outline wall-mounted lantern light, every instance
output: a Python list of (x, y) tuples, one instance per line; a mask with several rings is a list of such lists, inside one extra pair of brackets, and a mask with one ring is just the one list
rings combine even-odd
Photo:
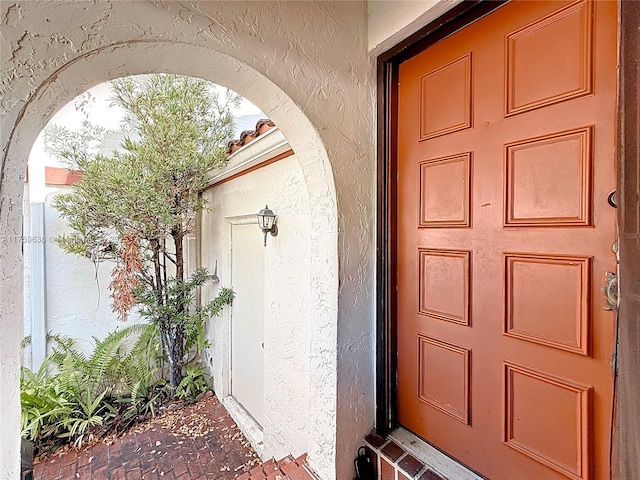
[(213, 274), (211, 274), (207, 275), (207, 279), (211, 281), (213, 284), (217, 284), (221, 281), (220, 280), (217, 274), (217, 260), (216, 260)]
[(267, 206), (258, 213), (257, 214), (257, 219), (259, 227), (262, 231), (264, 235), (264, 246), (266, 246), (267, 237), (267, 233), (271, 233), (272, 236), (277, 236), (278, 232), (276, 223), (277, 217)]

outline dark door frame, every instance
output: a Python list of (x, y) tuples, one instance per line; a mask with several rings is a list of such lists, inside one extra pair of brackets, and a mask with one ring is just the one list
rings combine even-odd
[[(640, 295), (640, 127), (640, 4), (630, 0), (619, 0), (620, 47), (618, 169), (618, 220), (620, 232), (620, 291), (619, 334), (615, 385), (616, 437), (612, 461), (613, 469), (617, 471), (612, 477), (627, 480), (640, 480), (640, 430), (637, 425), (640, 414)], [(396, 358), (397, 347), (394, 312), (396, 297), (396, 261), (392, 247), (396, 242), (396, 226), (395, 222), (396, 194), (395, 182), (390, 180), (396, 177), (396, 145), (397, 78), (399, 64), (430, 46), (502, 6), (507, 0), (465, 0), (446, 13), (377, 58), (377, 211), (376, 390), (376, 432), (384, 436), (397, 427)]]
[(620, 21), (619, 121), (618, 126), (618, 210), (620, 267), (620, 304), (618, 328), (617, 381), (615, 390), (617, 417), (617, 433), (614, 448), (618, 449), (620, 479), (640, 480), (640, 281), (640, 4), (634, 1), (624, 0), (619, 3)]

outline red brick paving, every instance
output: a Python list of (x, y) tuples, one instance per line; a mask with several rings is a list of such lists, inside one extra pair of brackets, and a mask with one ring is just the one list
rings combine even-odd
[(255, 467), (239, 476), (237, 480), (312, 480), (317, 478), (310, 473), (306, 466), (306, 454), (295, 459), (291, 456), (286, 457), (278, 461), (270, 460), (262, 464)]
[(199, 480), (203, 479), (220, 480), (234, 479), (243, 480), (310, 480), (314, 479), (305, 467), (306, 455), (295, 459), (287, 457), (278, 462), (271, 460), (262, 464), (222, 405), (214, 395), (199, 401), (199, 408), (210, 420), (202, 433), (191, 431), (187, 433), (177, 425), (169, 426), (160, 418), (154, 419), (144, 427), (134, 429), (109, 445), (98, 443), (84, 448), (79, 451), (71, 450), (34, 462), (34, 480)]

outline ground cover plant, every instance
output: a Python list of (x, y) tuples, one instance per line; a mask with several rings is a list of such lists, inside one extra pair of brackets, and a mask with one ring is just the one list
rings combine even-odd
[[(128, 326), (111, 333), (104, 340), (94, 339), (95, 347), (92, 354), (87, 356), (75, 348), (73, 339), (50, 334), (49, 339), (53, 346), (52, 350), (35, 373), (24, 366), (21, 370), (21, 421), (22, 437), (33, 442), (36, 455), (50, 452), (65, 444), (72, 444), (76, 447), (108, 435), (117, 435), (126, 431), (133, 425), (155, 415), (159, 407), (174, 397), (185, 403), (190, 403), (211, 388), (211, 382), (202, 363), (203, 349), (209, 346), (205, 333), (205, 320), (211, 316), (219, 315), (223, 307), (231, 301), (233, 294), (231, 290), (226, 289), (205, 309), (192, 307), (193, 291), (189, 296), (192, 312), (189, 324), (185, 327), (186, 336), (185, 349), (187, 358), (184, 365), (185, 375), (175, 390), (170, 386), (157, 323), (152, 322)], [(198, 270), (187, 284), (194, 289), (206, 280), (206, 272)]]

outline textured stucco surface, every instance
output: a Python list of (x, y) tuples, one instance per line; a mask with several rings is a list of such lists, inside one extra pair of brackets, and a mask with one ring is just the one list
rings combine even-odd
[[(255, 248), (264, 249), (265, 259), (264, 298), (264, 391), (263, 458), (281, 458), (289, 454), (297, 456), (307, 451), (309, 442), (309, 422), (311, 314), (309, 307), (311, 295), (311, 256), (310, 239), (311, 221), (308, 195), (301, 168), (296, 156), (291, 156), (206, 191), (204, 195), (212, 209), (202, 215), (200, 231), (200, 264), (212, 271), (217, 260), (220, 286), (233, 286), (231, 276), (232, 222), (255, 221), (255, 213), (267, 204), (278, 216), (279, 233), (277, 237), (269, 236), (266, 248), (262, 244), (262, 234), (255, 224)], [(212, 348), (207, 352), (210, 356), (216, 392), (222, 397), (230, 395), (230, 330), (232, 322), (229, 310), (223, 317), (211, 320), (209, 332)], [(207, 286), (202, 292), (203, 300), (209, 300), (219, 287)], [(234, 306), (245, 299), (239, 297), (234, 300)], [(311, 394), (323, 395), (322, 391)]]
[(463, 0), (369, 0), (367, 4), (368, 16), (368, 25), (367, 34), (369, 50), (377, 55), (382, 53), (417, 31)]
[[(20, 235), (21, 177), (31, 145), (52, 114), (82, 91), (103, 81), (133, 73), (172, 72), (199, 76), (231, 88), (255, 103), (278, 124), (297, 153), (309, 195), (310, 213), (314, 220), (310, 230), (311, 271), (323, 274), (311, 277), (309, 383), (311, 392), (309, 404), (309, 461), (323, 478), (348, 478), (352, 473), (352, 459), (362, 436), (372, 427), (374, 415), (373, 335), (374, 321), (374, 181), (375, 175), (373, 113), (374, 98), (373, 63), (366, 46), (366, 5), (362, 2), (139, 2), (69, 1), (14, 2), (2, 0), (0, 12), (0, 104), (2, 153), (0, 219), (3, 234)], [(3, 388), (0, 392), (1, 478), (17, 477), (19, 325), (22, 319), (22, 263), (17, 245), (0, 244), (0, 340)]]
[(78, 349), (86, 354), (93, 352), (94, 338), (102, 339), (115, 330), (141, 321), (139, 315), (133, 310), (126, 322), (119, 321), (113, 312), (109, 286), (111, 279), (111, 273), (114, 263), (106, 261), (99, 263), (97, 270), (91, 260), (66, 253), (55, 243), (54, 238), (72, 232), (64, 219), (59, 216), (57, 211), (51, 204), (56, 195), (63, 191), (48, 194), (45, 201), (45, 229), (46, 323), (48, 331), (73, 338)]

